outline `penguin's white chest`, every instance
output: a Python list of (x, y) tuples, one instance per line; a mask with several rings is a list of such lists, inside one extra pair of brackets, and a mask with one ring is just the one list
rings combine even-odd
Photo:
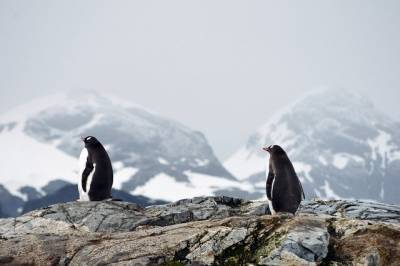
[(95, 171), (95, 164), (93, 164), (93, 168), (89, 175), (87, 179), (86, 188), (86, 193), (84, 190), (82, 185), (83, 183), (83, 174), (86, 168), (89, 154), (87, 149), (83, 148), (80, 155), (79, 160), (79, 166), (78, 185), (79, 197), (79, 201), (90, 201), (88, 194), (90, 189), (90, 187), (92, 180), (93, 175)]

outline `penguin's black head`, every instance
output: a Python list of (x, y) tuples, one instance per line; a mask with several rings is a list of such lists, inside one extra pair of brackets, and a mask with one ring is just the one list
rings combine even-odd
[(85, 147), (95, 146), (101, 143), (94, 137), (92, 136), (88, 136), (84, 138), (82, 136), (81, 138), (85, 145)]
[(278, 145), (271, 145), (269, 146), (263, 147), (263, 151), (264, 150), (270, 153), (270, 154), (274, 154), (285, 153), (283, 149)]

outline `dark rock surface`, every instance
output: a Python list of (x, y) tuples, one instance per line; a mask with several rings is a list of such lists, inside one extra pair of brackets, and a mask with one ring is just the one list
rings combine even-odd
[(305, 202), (296, 217), (288, 214), (269, 215), (267, 202), (254, 202), (227, 197), (202, 197), (183, 200), (166, 205), (151, 206), (143, 208), (136, 204), (112, 201), (94, 202), (72, 202), (54, 205), (28, 213), (16, 218), (0, 219), (0, 264), (77, 265), (97, 265), (104, 264), (127, 265), (315, 265), (319, 264), (330, 265), (398, 265), (400, 258), (400, 206), (358, 201), (313, 201)]

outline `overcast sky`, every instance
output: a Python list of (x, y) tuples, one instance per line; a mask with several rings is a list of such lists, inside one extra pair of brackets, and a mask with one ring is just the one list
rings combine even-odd
[(242, 145), (249, 135), (265, 122), (280, 106), (288, 104), (309, 90), (323, 86), (361, 91), (370, 97), (378, 107), (398, 119), (400, 112), (400, 1), (338, 1), (231, 1), (148, 1), (38, 1), (0, 0), (0, 112), (33, 97), (68, 89), (91, 89), (109, 92), (156, 111), (205, 133), (220, 159), (224, 159)]

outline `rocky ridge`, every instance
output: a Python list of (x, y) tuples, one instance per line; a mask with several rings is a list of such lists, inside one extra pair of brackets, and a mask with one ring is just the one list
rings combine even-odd
[(346, 265), (351, 264), (380, 265), (398, 265), (400, 258), (400, 206), (361, 201), (323, 201), (317, 200), (304, 202), (297, 216), (285, 214), (269, 215), (267, 203), (262, 201), (253, 202), (229, 197), (201, 197), (181, 200), (174, 203), (143, 208), (135, 204), (115, 201), (91, 202), (72, 202), (54, 205), (28, 213), (18, 218), (0, 219), (0, 264), (18, 265), (23, 264), (58, 265), (99, 265), (103, 264), (124, 265), (319, 265)]

